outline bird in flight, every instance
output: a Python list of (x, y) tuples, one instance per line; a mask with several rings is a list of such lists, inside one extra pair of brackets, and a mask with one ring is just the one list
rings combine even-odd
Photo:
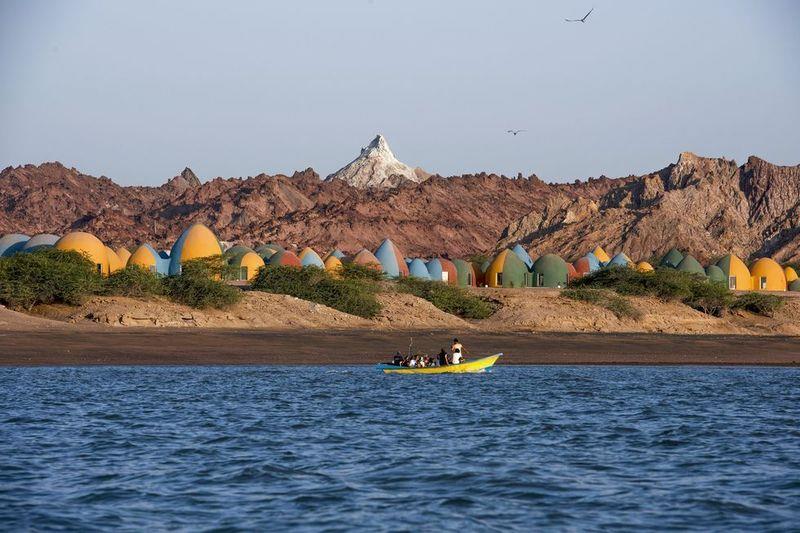
[(526, 132), (528, 130), (522, 129), (516, 130), (510, 129), (512, 130), (507, 130), (507, 133), (509, 133), (515, 136), (520, 133), (522, 132)]
[(585, 23), (586, 20), (593, 11), (593, 6), (592, 8), (583, 18), (577, 19), (565, 19), (566, 22), (578, 22)]

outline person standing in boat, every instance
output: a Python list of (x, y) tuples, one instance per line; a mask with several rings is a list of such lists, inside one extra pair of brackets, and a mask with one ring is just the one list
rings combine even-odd
[(451, 354), (452, 364), (461, 364), (463, 357), (463, 346), (456, 337), (454, 338), (451, 347)]
[(448, 363), (448, 358), (447, 353), (443, 347), (438, 355), (438, 366), (442, 367), (447, 365)]

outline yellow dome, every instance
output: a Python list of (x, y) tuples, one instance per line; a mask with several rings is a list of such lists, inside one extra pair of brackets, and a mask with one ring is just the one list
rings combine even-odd
[(264, 267), (265, 263), (263, 259), (259, 255), (254, 252), (247, 252), (238, 259), (238, 264), (240, 268), (240, 279), (244, 279), (248, 281), (252, 280), (257, 274), (260, 268)]
[(654, 270), (653, 266), (649, 263), (645, 261), (640, 261), (640, 262), (636, 264), (636, 269), (640, 272), (650, 272), (654, 271)]
[(127, 265), (127, 263), (131, 255), (131, 252), (124, 247), (121, 247), (116, 250), (116, 253), (120, 260), (122, 261), (123, 265)]
[(752, 282), (752, 289), (756, 290), (787, 291), (787, 286), (786, 277), (783, 270), (778, 263), (769, 258), (760, 258), (752, 266), (750, 271)]
[(173, 275), (180, 273), (182, 263), (190, 260), (213, 256), (222, 254), (222, 249), (214, 233), (208, 228), (201, 224), (194, 224), (182, 234), (171, 251), (169, 273)]
[(339, 270), (342, 268), (342, 264), (341, 260), (334, 255), (328, 255), (324, 261), (325, 270), (329, 272), (334, 275), (338, 275)]
[(142, 244), (134, 250), (133, 254), (130, 257), (127, 264), (139, 266), (152, 272), (156, 271), (157, 264), (157, 260), (154, 253), (154, 249), (144, 244)]
[(508, 253), (513, 253), (506, 249), (501, 251), (490, 264), (485, 273), (486, 284), (490, 287), (496, 288), (498, 287), (502, 287), (502, 283), (498, 283), (498, 273), (502, 273)]
[(729, 254), (720, 259), (716, 264), (721, 269), (728, 280), (728, 286), (730, 290), (751, 290), (752, 286), (751, 275), (749, 270), (745, 264), (735, 254)]
[(784, 268), (784, 272), (786, 279), (787, 283), (790, 283), (798, 279), (798, 275), (794, 268), (790, 266), (788, 266)]
[(598, 245), (593, 251), (593, 253), (601, 263), (608, 263), (611, 259), (604, 249)]
[(109, 272), (112, 273), (122, 269), (126, 266), (126, 263), (122, 261), (115, 251), (111, 247), (105, 246), (108, 258), (109, 266)]
[(85, 232), (73, 232), (65, 235), (58, 240), (54, 246), (56, 249), (68, 251), (76, 251), (84, 254), (96, 265), (97, 271), (103, 275), (108, 275), (109, 271), (109, 260), (106, 248), (102, 242), (95, 236)]

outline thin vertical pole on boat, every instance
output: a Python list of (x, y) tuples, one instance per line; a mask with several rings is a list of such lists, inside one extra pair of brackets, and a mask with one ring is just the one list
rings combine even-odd
[(411, 358), (413, 354), (413, 337), (411, 337), (410, 340), (409, 346), (409, 350), (408, 357)]

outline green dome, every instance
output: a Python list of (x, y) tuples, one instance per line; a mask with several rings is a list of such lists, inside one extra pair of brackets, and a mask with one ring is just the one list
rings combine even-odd
[(659, 266), (673, 268), (677, 268), (679, 263), (684, 259), (684, 255), (680, 251), (675, 248), (671, 248), (663, 257), (659, 263)]
[(705, 270), (706, 276), (713, 282), (727, 283), (727, 278), (723, 270), (719, 267), (715, 265), (709, 265)]
[(679, 263), (677, 266), (678, 271), (688, 272), (705, 276), (706, 274), (705, 270), (699, 262), (692, 256), (687, 254)]
[(568, 278), (568, 268), (566, 262), (561, 258), (553, 254), (546, 254), (537, 259), (533, 264), (534, 286), (540, 287), (561, 288), (566, 287)]
[(800, 292), (800, 277), (799, 279), (795, 280), (789, 284), (788, 289), (789, 291)]

